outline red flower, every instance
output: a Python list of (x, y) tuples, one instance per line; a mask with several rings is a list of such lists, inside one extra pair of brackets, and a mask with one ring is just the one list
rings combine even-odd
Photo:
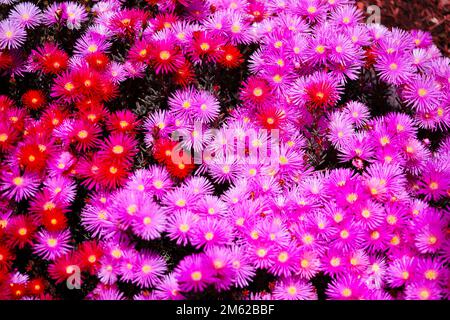
[(167, 169), (171, 176), (182, 180), (186, 178), (193, 171), (195, 167), (195, 165), (191, 163), (190, 164), (186, 164), (182, 162), (178, 163), (175, 163), (171, 161), (167, 164)]
[(67, 254), (56, 259), (53, 264), (49, 265), (48, 271), (51, 278), (55, 280), (57, 284), (62, 282), (75, 273), (77, 266), (79, 269), (79, 261), (77, 256), (72, 254)]
[(267, 106), (269, 107), (264, 107), (260, 112), (259, 110), (257, 117), (263, 127), (269, 130), (274, 129), (281, 129), (284, 123), (284, 118), (285, 120), (286, 115), (285, 111), (274, 106)]
[(113, 131), (117, 131), (125, 133), (135, 133), (137, 127), (139, 126), (140, 122), (137, 118), (135, 114), (134, 114), (129, 110), (120, 110), (108, 115), (107, 123), (106, 123), (108, 130)]
[(76, 104), (79, 109), (80, 119), (95, 124), (99, 124), (99, 122), (105, 119), (109, 114), (107, 110), (105, 109), (103, 104), (97, 101), (90, 99), (84, 99)]
[(184, 64), (175, 72), (174, 81), (175, 83), (180, 85), (182, 86), (186, 86), (192, 83), (195, 79), (195, 73), (193, 69), (192, 64), (187, 60), (185, 60)]
[(101, 52), (96, 52), (90, 54), (85, 58), (87, 63), (89, 64), (89, 66), (97, 71), (104, 71), (109, 63), (109, 59), (107, 55)]
[(30, 207), (30, 211), (35, 219), (37, 221), (43, 225), (47, 230), (52, 231), (59, 231), (64, 229), (67, 225), (67, 219), (65, 214), (68, 210), (61, 202), (53, 198), (51, 194), (46, 191), (36, 194), (35, 200), (31, 202)]
[(133, 138), (128, 135), (121, 133), (116, 133), (111, 135), (98, 153), (100, 160), (111, 161), (118, 161), (118, 162), (131, 164), (135, 155), (136, 155), (137, 149), (136, 147), (137, 143)]
[(191, 58), (194, 63), (208, 62), (213, 63), (218, 61), (222, 55), (220, 48), (224, 41), (224, 40), (217, 38), (208, 33), (204, 31), (196, 31), (193, 35), (193, 40), (191, 43), (190, 54)]
[(100, 171), (101, 162), (98, 157), (94, 156), (92, 160), (83, 159), (79, 162), (76, 170), (78, 174), (81, 178), (86, 179), (80, 183), (89, 189), (98, 189), (102, 185), (100, 179), (99, 173)]
[(10, 286), (11, 296), (15, 299), (19, 300), (20, 299), (25, 295), (26, 291), (26, 284), (24, 283), (11, 283)]
[(27, 292), (32, 295), (40, 295), (44, 293), (45, 285), (43, 280), (39, 278), (37, 278), (30, 281), (27, 286)]
[(5, 231), (7, 239), (7, 242), (10, 247), (24, 248), (27, 244), (31, 244), (37, 227), (33, 220), (29, 216), (21, 215), (17, 215), (12, 218), (8, 224)]
[(252, 2), (248, 5), (247, 12), (251, 15), (253, 23), (254, 22), (260, 22), (264, 20), (267, 16), (267, 12), (263, 2), (255, 1), (253, 2)]
[(159, 163), (163, 163), (167, 164), (172, 162), (171, 158), (172, 154), (172, 152), (177, 145), (179, 143), (168, 139), (163, 138), (156, 140), (154, 146), (153, 145), (154, 151), (153, 156)]
[(57, 47), (54, 44), (48, 43), (43, 46), (43, 47), (39, 49), (34, 53), (36, 62), (41, 69), (43, 73), (53, 74), (57, 74), (66, 69), (68, 65), (68, 61), (69, 59), (67, 53)]
[(68, 115), (67, 111), (58, 105), (52, 105), (44, 111), (41, 120), (45, 128), (50, 128), (51, 130), (58, 126), (66, 119)]
[(45, 169), (48, 157), (47, 146), (42, 144), (34, 143), (27, 143), (19, 147), (17, 154), (17, 158), (20, 165), (31, 171), (35, 172), (39, 172)]
[(2, 70), (9, 69), (13, 64), (13, 59), (10, 53), (8, 52), (0, 52), (0, 70)]
[(130, 48), (128, 55), (128, 60), (133, 63), (140, 62), (148, 63), (150, 59), (152, 50), (152, 48), (149, 42), (144, 40), (138, 40), (140, 41), (136, 41), (134, 45)]
[(222, 47), (223, 54), (219, 62), (221, 65), (227, 68), (235, 68), (241, 65), (244, 60), (243, 59), (242, 55), (238, 49), (234, 46), (229, 44)]
[(14, 256), (14, 255), (7, 246), (1, 245), (0, 246), (0, 273), (3, 272), (8, 272), (15, 257)]
[(93, 275), (97, 270), (100, 265), (100, 260), (103, 255), (103, 250), (101, 246), (94, 240), (92, 241), (87, 241), (82, 243), (79, 247), (76, 255), (80, 264), (81, 269), (88, 271)]
[(152, 56), (151, 60), (155, 70), (156, 74), (162, 73), (166, 74), (175, 72), (177, 70), (183, 65), (185, 60), (178, 47), (175, 47), (170, 41), (165, 40), (161, 41), (158, 41), (153, 44)]
[(249, 78), (244, 87), (241, 94), (241, 98), (244, 102), (249, 103), (253, 105), (260, 106), (258, 105), (268, 104), (270, 101), (271, 93), (271, 89), (269, 85), (266, 80), (254, 76)]
[(46, 102), (46, 100), (45, 96), (41, 90), (28, 90), (22, 97), (22, 102), (24, 106), (32, 110), (37, 110), (44, 106)]
[(161, 30), (165, 28), (171, 28), (174, 23), (178, 21), (178, 16), (172, 13), (161, 13), (156, 15), (154, 19), (152, 21), (154, 26), (157, 31)]
[(98, 146), (100, 141), (99, 137), (101, 133), (101, 129), (96, 125), (86, 121), (79, 120), (74, 124), (69, 137), (69, 142), (74, 143), (77, 150), (80, 151), (85, 151), (91, 148)]
[(105, 161), (101, 162), (98, 168), (98, 185), (104, 188), (109, 189), (114, 189), (123, 185), (127, 181), (129, 174), (129, 169), (130, 165), (128, 163), (117, 161)]
[(43, 214), (42, 219), (42, 223), (45, 228), (49, 231), (60, 231), (66, 228), (67, 226), (67, 219), (63, 212), (56, 210), (47, 213)]

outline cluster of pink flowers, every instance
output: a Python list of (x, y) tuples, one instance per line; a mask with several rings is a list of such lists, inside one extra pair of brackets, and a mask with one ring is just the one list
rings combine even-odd
[[(209, 294), (217, 298), (302, 300), (319, 299), (447, 299), (449, 294), (449, 238), (450, 156), (450, 60), (439, 52), (428, 33), (387, 28), (377, 24), (367, 24), (352, 0), (169, 0), (132, 1), (134, 8), (119, 0), (89, 1), (90, 7), (71, 1), (37, 5), (13, 0), (0, 0), (0, 9), (7, 14), (0, 23), (0, 77), (10, 91), (0, 95), (0, 299), (59, 299), (67, 296), (67, 283), (80, 273), (82, 299), (195, 299)], [(166, 102), (142, 116), (124, 99), (126, 84), (149, 81), (149, 77), (171, 83), (161, 98)], [(379, 110), (350, 90), (356, 81), (369, 88), (380, 82), (386, 87), (397, 106)], [(221, 95), (231, 84), (224, 81), (213, 85), (201, 80), (212, 71), (240, 76), (234, 104), (225, 103)], [(35, 30), (44, 30), (46, 41), (36, 41)], [(53, 34), (71, 36), (71, 44)], [(319, 165), (312, 158), (327, 156)]]

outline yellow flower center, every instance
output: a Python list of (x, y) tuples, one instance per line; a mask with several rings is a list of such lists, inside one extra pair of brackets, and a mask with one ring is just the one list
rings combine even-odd
[(253, 90), (253, 95), (257, 97), (258, 97), (262, 96), (263, 92), (264, 91), (260, 88), (258, 87)]
[(287, 253), (288, 252), (281, 252), (278, 257), (278, 261), (283, 263), (287, 261), (289, 257)]
[(17, 177), (13, 179), (13, 183), (17, 186), (21, 186), (23, 184), (24, 180), (22, 177)]
[(124, 150), (123, 146), (119, 145), (115, 145), (117, 146), (114, 146), (112, 150), (113, 152), (113, 153), (117, 154), (121, 154), (125, 151)]
[(189, 231), (190, 228), (188, 224), (182, 224), (179, 226), (179, 230), (183, 232), (183, 233), (187, 233), (185, 232)]
[(200, 281), (202, 278), (202, 273), (200, 271), (196, 271), (192, 273), (191, 276), (192, 280), (196, 281)]
[(418, 95), (421, 97), (423, 97), (427, 95), (428, 91), (426, 89), (422, 88), (421, 87), (418, 91)]
[(170, 52), (165, 50), (164, 50), (160, 52), (160, 59), (165, 61), (169, 59), (171, 56)]
[(207, 241), (211, 241), (214, 237), (214, 233), (212, 232), (209, 232), (205, 233), (205, 238)]

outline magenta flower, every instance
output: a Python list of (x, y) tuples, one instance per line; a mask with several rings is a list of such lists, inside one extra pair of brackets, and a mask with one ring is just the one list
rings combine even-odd
[(44, 259), (52, 261), (63, 255), (67, 254), (71, 250), (71, 246), (69, 243), (71, 236), (70, 230), (65, 230), (60, 232), (54, 232), (42, 231), (37, 234), (36, 239), (36, 243), (34, 246), (34, 251), (36, 254)]

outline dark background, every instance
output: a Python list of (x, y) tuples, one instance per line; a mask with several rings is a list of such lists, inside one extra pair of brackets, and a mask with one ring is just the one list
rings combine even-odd
[(358, 6), (365, 11), (369, 5), (377, 5), (381, 10), (381, 24), (390, 27), (398, 27), (406, 30), (419, 29), (430, 32), (432, 34), (434, 42), (445, 55), (449, 56), (449, 46), (447, 37), (450, 31), (450, 0), (362, 0), (358, 2)]

